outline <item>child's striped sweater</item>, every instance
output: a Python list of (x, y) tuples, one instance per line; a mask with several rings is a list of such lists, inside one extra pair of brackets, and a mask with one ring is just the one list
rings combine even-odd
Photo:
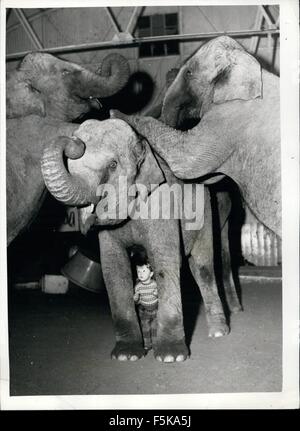
[(139, 281), (136, 285), (135, 288), (135, 293), (136, 298), (138, 295), (138, 299), (136, 301), (138, 304), (143, 306), (147, 308), (152, 308), (156, 305), (158, 301), (157, 284), (155, 280), (151, 280), (146, 284), (145, 284)]

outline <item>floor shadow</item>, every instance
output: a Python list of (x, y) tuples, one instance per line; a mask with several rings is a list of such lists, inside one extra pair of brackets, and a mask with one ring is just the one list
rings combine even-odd
[(181, 271), (181, 291), (182, 299), (183, 319), (186, 342), (187, 346), (190, 347), (192, 340), (193, 335), (196, 325), (200, 310), (202, 300), (198, 285), (195, 281), (193, 276), (190, 271), (187, 259), (183, 257), (183, 261)]

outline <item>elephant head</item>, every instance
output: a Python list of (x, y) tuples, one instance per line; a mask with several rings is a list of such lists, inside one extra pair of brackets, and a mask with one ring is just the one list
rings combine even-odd
[(99, 73), (94, 73), (77, 64), (59, 59), (47, 53), (34, 52), (25, 56), (17, 70), (8, 75), (6, 95), (7, 118), (24, 117), (31, 114), (42, 116), (49, 116), (62, 121), (72, 121), (93, 108), (100, 107), (97, 99), (111, 96), (123, 88), (129, 77), (129, 66), (125, 58), (118, 54), (110, 54), (104, 60)]
[[(120, 186), (120, 178), (126, 178), (128, 188), (126, 193), (133, 184), (144, 184), (149, 192), (154, 190), (153, 185), (158, 185), (166, 180), (148, 144), (142, 139), (123, 120), (107, 120), (103, 121), (87, 120), (74, 132), (72, 137), (58, 137), (53, 142), (49, 142), (45, 149), (42, 159), (42, 171), (46, 186), (54, 197), (67, 205), (80, 206), (92, 204), (97, 204), (97, 216), (107, 210), (107, 198), (104, 186), (108, 184), (114, 187), (114, 190), (118, 191)], [(122, 217), (112, 218), (98, 223), (104, 225), (118, 223), (127, 218), (128, 214), (126, 205), (126, 214)], [(115, 202), (117, 216), (119, 214), (120, 198), (117, 192)], [(67, 157), (68, 171), (64, 164), (64, 156)]]
[(163, 105), (162, 114), (162, 118), (165, 123), (172, 127), (179, 127), (185, 121), (194, 118), (199, 120), (209, 109), (212, 104), (221, 104), (235, 99), (248, 100), (262, 96), (262, 87), (261, 66), (254, 57), (247, 53), (243, 47), (232, 38), (225, 36), (221, 36), (210, 41), (202, 46), (185, 64), (181, 69), (174, 81), (167, 90)]

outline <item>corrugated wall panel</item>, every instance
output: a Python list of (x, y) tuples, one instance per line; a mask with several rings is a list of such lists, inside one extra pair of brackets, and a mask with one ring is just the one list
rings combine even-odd
[(257, 266), (276, 266), (281, 264), (281, 243), (280, 239), (261, 224), (257, 222), (250, 223), (246, 223), (242, 228), (241, 243), (243, 256), (247, 261), (252, 263)]
[(22, 27), (17, 27), (17, 28), (9, 33), (9, 37), (7, 37), (6, 42), (6, 48), (7, 54), (15, 52), (20, 52), (30, 50), (34, 50), (35, 48), (34, 46), (25, 32)]
[[(182, 27), (183, 33), (192, 33), (201, 32), (205, 33), (218, 31), (241, 30), (251, 29), (253, 26), (257, 10), (257, 6), (219, 6), (217, 9), (213, 6), (192, 6), (183, 8), (183, 22)], [(205, 42), (201, 41), (198, 41), (196, 42), (190, 42), (186, 44), (183, 44), (183, 54), (185, 58), (189, 56)]]
[(245, 219), (241, 234), (241, 245), (243, 256), (246, 260), (257, 266), (278, 266), (281, 262), (281, 242), (280, 238), (263, 226), (255, 217), (250, 210), (246, 206), (245, 211)]

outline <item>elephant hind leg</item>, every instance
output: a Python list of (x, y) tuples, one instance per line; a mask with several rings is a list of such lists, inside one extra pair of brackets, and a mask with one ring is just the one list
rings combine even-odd
[(239, 299), (236, 286), (234, 280), (232, 270), (231, 256), (230, 251), (228, 233), (228, 221), (224, 226), (221, 232), (222, 252), (222, 262), (223, 282), (226, 300), (228, 308), (231, 313), (236, 313), (242, 310), (242, 306)]
[(212, 208), (210, 204), (206, 204), (205, 207), (205, 222), (203, 227), (198, 233), (189, 258), (189, 266), (194, 278), (197, 283), (201, 293), (205, 309), (209, 337), (220, 337), (229, 333), (229, 329), (223, 307), (218, 288), (214, 263), (213, 221), (212, 214)]
[(191, 271), (199, 287), (202, 297), (205, 309), (208, 328), (208, 336), (214, 338), (223, 336), (229, 334), (229, 328), (227, 324), (222, 303), (219, 296), (217, 285), (215, 279), (213, 267), (210, 263), (206, 263), (202, 261), (201, 257), (191, 255), (189, 259), (189, 263)]

